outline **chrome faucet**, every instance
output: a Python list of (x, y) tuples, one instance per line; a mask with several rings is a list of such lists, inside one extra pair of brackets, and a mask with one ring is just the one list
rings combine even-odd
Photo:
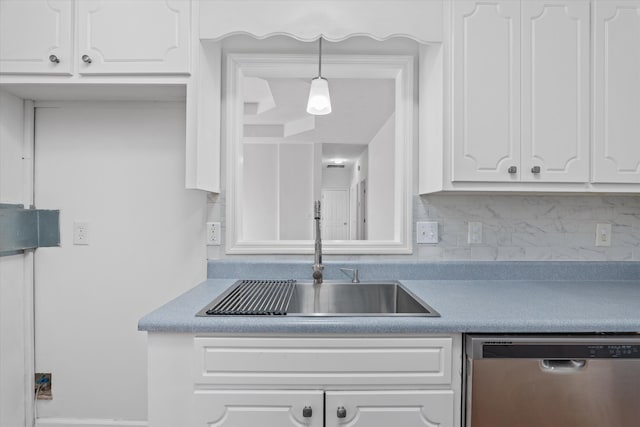
[(321, 208), (320, 201), (318, 200), (314, 202), (315, 235), (315, 246), (314, 257), (313, 272), (312, 276), (314, 281), (314, 285), (320, 285), (323, 281), (323, 269), (324, 267), (322, 263), (322, 252), (321, 231), (320, 226)]

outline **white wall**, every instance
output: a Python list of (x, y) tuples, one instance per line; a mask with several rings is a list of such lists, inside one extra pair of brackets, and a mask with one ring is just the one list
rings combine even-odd
[[(31, 335), (28, 331), (32, 328), (29, 319), (31, 312), (27, 310), (30, 299), (32, 285), (29, 272), (31, 255), (18, 255), (0, 257), (0, 426), (24, 426), (30, 423), (30, 405), (26, 398), (28, 391), (32, 369), (30, 339)], [(23, 204), (29, 205), (31, 201), (25, 198), (26, 183), (25, 168), (26, 161), (22, 159), (24, 152), (24, 108), (22, 100), (0, 90), (0, 203)]]
[(354, 166), (353, 175), (351, 185), (352, 187), (357, 185), (361, 181), (368, 178), (369, 160), (369, 150), (368, 145), (363, 151), (361, 155), (356, 159)]
[(23, 153), (24, 129), (24, 106), (22, 100), (14, 96), (3, 91), (0, 91), (0, 203), (24, 204), (24, 173), (22, 157)]
[[(139, 318), (205, 279), (205, 248), (206, 194), (184, 189), (185, 161), (185, 111), (182, 103), (129, 103), (71, 104), (36, 109), (36, 202), (39, 208), (61, 208), (61, 248), (36, 252), (36, 371), (53, 373), (53, 400), (38, 402), (39, 425), (143, 425), (147, 418), (146, 334), (136, 330)], [(73, 220), (89, 221), (90, 246), (72, 245)]]
[(315, 144), (280, 144), (279, 174), (279, 191), (281, 195), (279, 202), (280, 232), (279, 239), (284, 240), (304, 240), (313, 238), (313, 208), (314, 176), (314, 150)]
[(279, 183), (277, 166), (279, 157), (278, 144), (260, 143), (243, 143), (243, 178), (241, 198), (242, 202), (242, 235), (249, 240), (278, 240), (278, 201)]
[(315, 178), (316, 144), (306, 143), (245, 143), (243, 145), (243, 178), (241, 199), (243, 204), (242, 213), (242, 237), (247, 240), (301, 240), (313, 238), (313, 202)]
[(334, 188), (350, 189), (351, 183), (353, 176), (353, 165), (345, 165), (345, 168), (329, 168), (324, 166), (322, 174), (322, 188), (329, 188), (336, 189)]
[(393, 240), (395, 232), (394, 217), (400, 216), (393, 207), (397, 205), (395, 191), (395, 173), (397, 166), (395, 160), (395, 114), (392, 114), (374, 137), (369, 144), (368, 182), (367, 193), (368, 200), (367, 215), (367, 237), (371, 240)]

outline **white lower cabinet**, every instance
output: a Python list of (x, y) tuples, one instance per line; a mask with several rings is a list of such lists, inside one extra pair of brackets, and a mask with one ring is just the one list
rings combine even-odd
[(343, 426), (358, 427), (380, 427), (401, 426), (405, 427), (442, 426), (454, 426), (454, 392), (450, 390), (421, 390), (385, 391), (327, 391), (325, 403), (325, 427)]
[(461, 423), (462, 346), (460, 334), (389, 338), (384, 336), (368, 337), (223, 337), (149, 333), (149, 427), (256, 427), (285, 427), (289, 426), (330, 427), (346, 426), (357, 427), (421, 426), (460, 427)]
[(454, 394), (453, 390), (337, 391), (307, 390), (201, 390), (195, 392), (193, 416), (191, 423), (194, 427), (251, 427), (255, 426), (272, 427), (304, 426), (313, 427), (336, 427), (340, 426), (363, 427), (387, 427), (395, 425), (404, 427), (441, 426), (453, 426), (455, 417), (454, 404)]
[(324, 392), (315, 390), (310, 391), (306, 390), (285, 391), (261, 390), (257, 391), (245, 390), (199, 390), (194, 392), (194, 404), (193, 417), (190, 425), (194, 427), (241, 427), (245, 426), (282, 427), (296, 427), (300, 426), (317, 427), (323, 427), (323, 408)]

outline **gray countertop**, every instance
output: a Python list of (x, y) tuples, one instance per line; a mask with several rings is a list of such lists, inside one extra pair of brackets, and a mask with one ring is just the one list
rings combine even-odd
[(385, 334), (462, 333), (549, 333), (640, 332), (640, 281), (634, 280), (400, 280), (404, 285), (441, 314), (438, 318), (416, 317), (338, 317), (237, 316), (202, 318), (194, 315), (234, 283), (235, 279), (209, 279), (141, 319), (138, 327), (140, 331), (225, 334)]

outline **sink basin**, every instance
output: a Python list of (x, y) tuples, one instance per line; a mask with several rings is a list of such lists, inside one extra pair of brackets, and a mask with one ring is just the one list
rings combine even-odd
[(440, 316), (437, 312), (415, 296), (399, 282), (364, 282), (357, 284), (351, 283), (327, 281), (318, 286), (314, 286), (312, 282), (296, 282), (290, 302), (287, 309), (287, 316), (430, 316), (435, 317)]
[(437, 312), (414, 295), (400, 283), (395, 281), (383, 282), (366, 282), (356, 283), (333, 281), (327, 281), (317, 286), (312, 282), (289, 280), (242, 280), (237, 282), (221, 295), (197, 313), (198, 316), (258, 315), (289, 316), (422, 316), (440, 317)]

